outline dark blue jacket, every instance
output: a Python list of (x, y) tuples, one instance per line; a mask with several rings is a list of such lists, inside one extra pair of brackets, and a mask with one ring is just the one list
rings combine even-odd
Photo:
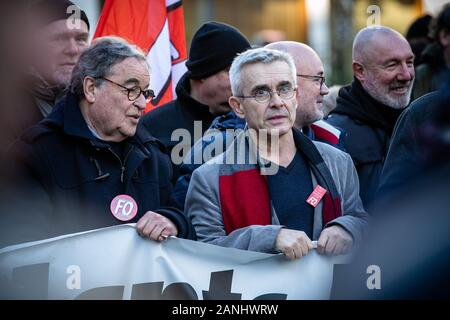
[[(172, 133), (178, 129), (184, 129), (188, 131), (191, 137), (190, 146), (192, 147), (194, 144), (210, 126), (215, 116), (210, 113), (208, 106), (201, 103), (191, 97), (190, 79), (186, 73), (179, 81), (176, 88), (177, 99), (153, 110), (144, 116), (140, 121), (139, 126), (143, 126), (147, 130), (155, 137), (162, 142), (167, 149), (169, 156), (174, 146), (181, 142), (172, 140)], [(173, 163), (173, 178), (172, 182), (175, 183), (180, 175), (180, 166)], [(200, 123), (201, 131), (197, 137), (194, 127), (196, 121)]]
[(53, 236), (115, 225), (123, 223), (112, 216), (110, 209), (111, 200), (117, 195), (126, 194), (132, 197), (138, 204), (138, 215), (127, 223), (135, 223), (149, 210), (155, 211), (171, 219), (178, 227), (179, 237), (194, 238), (191, 224), (178, 209), (178, 205), (173, 197), (171, 181), (172, 169), (168, 156), (162, 152), (163, 145), (143, 128), (139, 128), (135, 136), (117, 144), (110, 144), (95, 138), (87, 126), (79, 108), (77, 99), (72, 94), (68, 94), (65, 99), (58, 104), (51, 115), (27, 132), (16, 146), (21, 161), (25, 166), (25, 178), (27, 186), (48, 198), (42, 200), (50, 203), (49, 209), (35, 215), (39, 226), (35, 238), (47, 238)]

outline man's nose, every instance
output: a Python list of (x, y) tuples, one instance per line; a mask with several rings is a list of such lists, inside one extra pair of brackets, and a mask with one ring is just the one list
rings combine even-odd
[(414, 68), (409, 66), (408, 65), (407, 63), (403, 63), (401, 66), (401, 69), (398, 75), (397, 74), (397, 79), (401, 81), (411, 81), (414, 77)]
[(270, 107), (280, 107), (284, 105), (285, 103), (285, 102), (279, 95), (275, 90), (273, 93), (272, 91), (269, 102)]
[(325, 83), (326, 82), (324, 82), (321, 87), (320, 92), (321, 95), (323, 96), (328, 94), (329, 93), (329, 89)]
[(76, 39), (72, 38), (69, 39), (64, 51), (67, 55), (70, 55), (75, 56), (80, 54), (81, 52), (85, 47), (85, 46), (78, 43)]
[(139, 109), (145, 109), (147, 105), (147, 101), (142, 93), (141, 93), (139, 97), (135, 100), (133, 104)]

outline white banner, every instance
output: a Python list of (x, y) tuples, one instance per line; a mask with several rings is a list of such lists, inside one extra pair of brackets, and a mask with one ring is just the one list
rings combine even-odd
[(333, 275), (333, 263), (341, 263), (342, 259), (332, 258), (318, 255), (315, 250), (300, 260), (290, 261), (282, 255), (273, 255), (220, 247), (193, 241), (171, 238), (161, 244), (141, 238), (135, 231), (134, 225), (122, 225), (81, 233), (0, 249), (0, 298), (7, 299), (211, 299), (238, 300), (265, 299), (329, 299)]

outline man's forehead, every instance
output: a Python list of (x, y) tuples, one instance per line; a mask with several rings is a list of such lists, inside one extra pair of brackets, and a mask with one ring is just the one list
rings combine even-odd
[(138, 81), (133, 82), (147, 81), (150, 75), (149, 70), (147, 63), (143, 60), (132, 57), (129, 57), (124, 60), (117, 63), (111, 68), (111, 73), (120, 76), (120, 78), (126, 81), (134, 79)]
[(292, 83), (292, 74), (287, 64), (284, 63), (275, 65), (273, 64), (258, 64), (250, 65), (243, 70), (244, 74), (242, 78), (242, 83), (246, 86), (251, 87), (262, 86), (266, 85), (269, 86), (287, 82)]
[(47, 31), (54, 34), (58, 34), (62, 33), (70, 35), (71, 34), (76, 34), (85, 33), (89, 34), (89, 31), (87, 25), (83, 20), (79, 19), (75, 19), (69, 20), (65, 19), (61, 19), (50, 23), (44, 26), (42, 30)]
[(368, 47), (366, 53), (370, 58), (375, 60), (380, 61), (388, 60), (396, 58), (406, 59), (413, 56), (413, 54), (410, 46), (406, 40), (401, 38), (396, 35), (389, 34), (387, 35), (381, 35), (377, 37), (374, 41), (371, 46)]

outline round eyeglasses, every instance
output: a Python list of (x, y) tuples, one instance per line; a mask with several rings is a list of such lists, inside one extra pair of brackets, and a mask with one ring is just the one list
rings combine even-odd
[(283, 86), (276, 90), (277, 91), (273, 91), (266, 89), (260, 89), (256, 90), (255, 94), (247, 96), (237, 96), (235, 97), (242, 98), (254, 98), (256, 102), (261, 103), (266, 103), (270, 101), (275, 93), (283, 100), (288, 100), (294, 97), (296, 89), (298, 88), (293, 88), (289, 86)]
[(128, 100), (133, 101), (137, 100), (140, 97), (141, 93), (144, 97), (147, 103), (149, 103), (155, 96), (154, 91), (150, 89), (144, 90), (142, 90), (139, 86), (135, 86), (131, 88), (128, 88), (111, 80), (104, 77), (99, 77), (95, 79), (100, 79), (105, 80), (120, 87), (126, 91), (127, 91)]

